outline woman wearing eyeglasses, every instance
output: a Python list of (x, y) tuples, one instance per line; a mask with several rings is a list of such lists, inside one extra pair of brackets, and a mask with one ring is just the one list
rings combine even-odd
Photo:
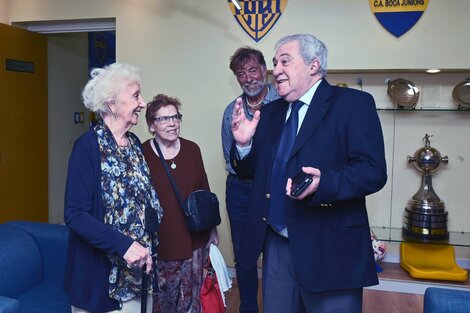
[(197, 144), (184, 138), (179, 137), (182, 115), (179, 110), (181, 106), (179, 100), (159, 93), (147, 104), (146, 119), (148, 127), (154, 138), (147, 140), (143, 145), (145, 157), (149, 166), (154, 187), (159, 191), (160, 201), (164, 211), (164, 215), (159, 230), (159, 239), (158, 254), (156, 266), (159, 288), (159, 292), (154, 295), (153, 302), (153, 313), (166, 313), (201, 312), (199, 297), (203, 279), (203, 266), (206, 261), (209, 247), (211, 243), (218, 244), (218, 238), (216, 228), (202, 233), (190, 233), (187, 229), (184, 215), (156, 149), (156, 143), (160, 147), (163, 157), (180, 193), (182, 198), (186, 198), (191, 192), (200, 189), (210, 189), (202, 158), (201, 152)]

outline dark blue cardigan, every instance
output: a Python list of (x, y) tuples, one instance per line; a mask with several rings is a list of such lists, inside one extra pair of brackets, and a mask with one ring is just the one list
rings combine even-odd
[[(108, 280), (111, 268), (111, 264), (106, 257), (105, 253), (111, 253), (122, 257), (134, 241), (131, 238), (114, 230), (110, 226), (103, 223), (104, 217), (101, 189), (101, 168), (99, 148), (96, 133), (91, 129), (76, 140), (69, 161), (65, 197), (64, 221), (71, 230), (68, 249), (68, 256), (65, 279), (65, 290), (69, 292), (72, 305), (87, 310), (92, 313), (100, 313), (119, 309), (119, 302), (110, 298), (108, 289), (109, 285)], [(140, 143), (135, 135), (131, 134)]]

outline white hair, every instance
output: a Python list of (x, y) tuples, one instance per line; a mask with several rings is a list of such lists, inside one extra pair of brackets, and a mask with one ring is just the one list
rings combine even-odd
[(114, 63), (102, 68), (93, 68), (90, 72), (91, 79), (86, 84), (82, 92), (82, 99), (86, 108), (93, 112), (97, 112), (101, 115), (105, 112), (109, 112), (109, 108), (108, 104), (114, 101), (116, 96), (122, 89), (134, 83), (141, 84), (141, 78), (138, 68), (130, 64), (118, 63)]
[(296, 34), (283, 37), (277, 42), (275, 46), (275, 51), (281, 46), (287, 43), (294, 41), (298, 41), (300, 53), (303, 59), (306, 64), (310, 64), (314, 59), (318, 60), (320, 64), (320, 68), (319, 72), (323, 78), (327, 73), (327, 55), (328, 53), (327, 48), (324, 43), (313, 35), (305, 34)]

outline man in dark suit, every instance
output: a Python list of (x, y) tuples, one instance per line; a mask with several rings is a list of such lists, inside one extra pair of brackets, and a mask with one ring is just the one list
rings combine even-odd
[[(263, 250), (263, 306), (266, 313), (313, 312), (361, 312), (363, 287), (378, 284), (371, 241), (365, 197), (380, 190), (387, 181), (382, 132), (373, 97), (367, 93), (352, 89), (332, 86), (325, 80), (327, 61), (327, 50), (324, 44), (314, 36), (301, 34), (284, 37), (278, 41), (273, 61), (276, 89), (282, 98), (271, 103), (257, 112), (252, 120), (247, 119), (241, 107), (241, 100), (234, 106), (232, 130), (236, 142), (231, 151), (231, 164), (240, 177), (253, 177), (253, 187), (246, 232), (243, 237), (237, 263), (249, 269), (256, 261)], [(292, 179), (300, 171), (313, 177), (313, 181), (299, 196), (291, 196)]]

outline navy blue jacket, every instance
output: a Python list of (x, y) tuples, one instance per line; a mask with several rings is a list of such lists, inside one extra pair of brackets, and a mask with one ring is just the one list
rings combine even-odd
[(70, 293), (71, 304), (75, 306), (86, 310), (92, 313), (100, 313), (119, 309), (119, 302), (109, 297), (109, 285), (108, 280), (111, 269), (111, 264), (104, 253), (110, 253), (123, 257), (126, 252), (133, 242), (132, 238), (113, 230), (111, 226), (104, 224), (104, 211), (101, 190), (101, 168), (99, 148), (96, 133), (91, 129), (76, 140), (69, 161), (65, 197), (64, 221), (71, 231), (68, 248), (68, 256), (65, 279), (65, 290)]
[[(288, 198), (287, 207), (287, 225), (289, 237), (289, 245), (297, 275), (305, 288), (313, 292), (364, 287), (378, 283), (371, 242), (365, 197), (381, 189), (387, 180), (382, 129), (371, 94), (353, 89), (332, 86), (324, 79), (316, 91), (297, 136), (286, 166), (287, 176), (292, 178), (304, 166), (319, 168), (321, 172), (320, 183), (316, 192), (301, 201)], [(285, 120), (288, 104), (284, 99), (279, 99), (262, 108), (260, 121), (253, 139), (251, 152), (244, 160), (237, 160), (236, 147), (232, 148), (231, 165), (242, 177), (254, 177), (251, 201), (248, 214), (247, 228), (241, 243), (240, 251), (237, 261), (242, 267), (251, 268), (255, 264), (263, 248), (267, 227), (267, 220), (270, 203), (271, 175), (273, 162)]]

